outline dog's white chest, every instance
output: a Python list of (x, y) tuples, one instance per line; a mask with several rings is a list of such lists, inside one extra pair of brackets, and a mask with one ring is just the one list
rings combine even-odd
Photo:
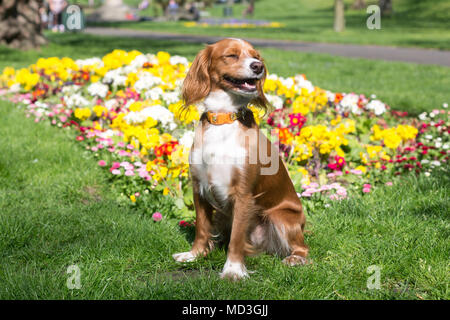
[(200, 194), (216, 207), (224, 207), (227, 201), (230, 192), (230, 188), (235, 170), (242, 170), (246, 157), (246, 150), (242, 147), (239, 123), (236, 121), (231, 124), (226, 124), (217, 126), (211, 125), (204, 131), (201, 145), (194, 148), (191, 154), (191, 169), (198, 179), (200, 184)]

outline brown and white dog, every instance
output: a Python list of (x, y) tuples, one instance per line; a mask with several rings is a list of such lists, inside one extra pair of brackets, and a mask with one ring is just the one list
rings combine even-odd
[(249, 103), (265, 108), (268, 104), (263, 92), (263, 86), (266, 75), (266, 68), (260, 55), (248, 42), (238, 39), (224, 39), (203, 49), (196, 57), (183, 84), (182, 94), (186, 105), (202, 102), (205, 111), (197, 128), (190, 156), (190, 170), (193, 183), (194, 199), (196, 214), (196, 235), (191, 251), (172, 255), (175, 260), (181, 262), (193, 261), (200, 255), (205, 255), (213, 249), (216, 237), (221, 237), (228, 245), (227, 259), (220, 277), (236, 280), (249, 276), (243, 261), (246, 255), (262, 252), (267, 252), (285, 257), (283, 262), (288, 265), (305, 264), (309, 248), (305, 245), (303, 232), (306, 219), (300, 202), (286, 168), (273, 144), (262, 134), (254, 120), (252, 112), (246, 107)]

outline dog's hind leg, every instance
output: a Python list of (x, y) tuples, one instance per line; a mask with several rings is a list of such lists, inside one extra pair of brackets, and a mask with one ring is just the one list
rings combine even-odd
[[(307, 264), (306, 258), (309, 250), (307, 246), (304, 242), (304, 236), (303, 232), (305, 221), (304, 214), (290, 210), (280, 210), (270, 214), (269, 220), (274, 233), (278, 237), (277, 241), (271, 241), (272, 246), (276, 245), (275, 252), (287, 256), (283, 261), (283, 263), (290, 266)], [(275, 249), (270, 248), (272, 252)]]

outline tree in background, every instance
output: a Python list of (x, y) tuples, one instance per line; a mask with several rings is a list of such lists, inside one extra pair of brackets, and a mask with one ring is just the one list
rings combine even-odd
[(343, 0), (335, 0), (334, 17), (334, 30), (337, 32), (342, 32), (345, 28), (345, 18), (344, 9), (345, 9)]
[(29, 49), (39, 47), (47, 42), (42, 33), (41, 19), (40, 16), (39, 9), (42, 4), (42, 0), (0, 0), (0, 43), (14, 48), (25, 49)]
[(366, 5), (365, 0), (355, 0), (353, 4), (352, 5), (352, 9), (356, 10), (360, 10), (366, 8)]
[(379, 0), (379, 5), (381, 13), (384, 16), (388, 16), (392, 14), (393, 10), (392, 4), (392, 0)]

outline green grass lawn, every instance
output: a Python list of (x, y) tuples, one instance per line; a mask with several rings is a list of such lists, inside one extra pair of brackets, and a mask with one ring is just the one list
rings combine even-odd
[[(281, 0), (256, 0), (254, 19), (278, 22), (284, 24), (284, 28), (241, 28), (235, 29), (223, 28), (216, 26), (205, 28), (200, 27), (188, 28), (184, 26), (183, 22), (162, 22), (115, 23), (106, 25), (166, 32), (189, 34), (194, 34), (249, 38), (260, 38), (294, 40), (302, 41), (380, 45), (450, 49), (450, 3), (445, 0), (433, 0), (429, 1), (413, 0), (394, 0), (394, 13), (392, 17), (382, 17), (380, 30), (369, 30), (366, 25), (368, 15), (365, 10), (357, 11), (351, 9), (352, 0), (346, 0), (346, 30), (339, 34), (333, 31), (334, 7), (334, 1), (330, 0), (299, 1)], [(212, 17), (222, 17), (223, 5), (215, 5), (207, 10)], [(246, 5), (242, 4), (234, 4), (234, 18), (241, 18)], [(131, 6), (136, 6), (135, 0), (127, 0)], [(152, 10), (148, 9), (144, 14), (153, 15)], [(378, 3), (378, 1), (365, 1), (370, 4)]]
[[(266, 255), (247, 259), (248, 269), (256, 271), (249, 280), (237, 283), (221, 280), (218, 275), (226, 259), (225, 250), (214, 251), (210, 256), (192, 264), (180, 265), (172, 261), (171, 254), (189, 249), (192, 235), (180, 232), (175, 221), (166, 220), (155, 224), (149, 212), (139, 212), (129, 208), (119, 207), (108, 191), (110, 187), (105, 174), (92, 159), (86, 157), (69, 132), (25, 118), (23, 112), (10, 103), (0, 102), (0, 299), (64, 299), (81, 298), (104, 299), (326, 299), (415, 299), (450, 298), (448, 286), (449, 218), (449, 178), (406, 179), (401, 186), (379, 189), (371, 195), (337, 203), (326, 209), (307, 213), (308, 220), (306, 240), (311, 249), (312, 265), (292, 268), (282, 265), (281, 259)], [(66, 268), (75, 263), (81, 270), (81, 290), (68, 290)], [(370, 290), (365, 287), (368, 277), (367, 268), (372, 265), (381, 267), (381, 290)]]
[[(307, 213), (306, 240), (311, 249), (312, 265), (293, 268), (284, 266), (279, 258), (264, 255), (247, 259), (247, 268), (256, 271), (247, 281), (236, 283), (221, 280), (218, 275), (226, 259), (225, 250), (214, 251), (211, 255), (192, 264), (180, 265), (172, 261), (171, 254), (189, 249), (193, 233), (182, 232), (172, 219), (154, 223), (149, 212), (142, 212), (126, 207), (119, 207), (112, 195), (106, 173), (77, 145), (71, 132), (26, 118), (23, 111), (9, 102), (0, 102), (0, 299), (296, 299), (448, 299), (450, 237), (449, 202), (450, 178), (446, 176), (432, 176), (428, 178), (407, 177), (400, 186), (378, 188), (371, 194), (335, 203), (330, 207)], [(449, 101), (449, 68), (332, 57), (328, 55), (304, 54), (267, 49), (262, 51), (270, 71), (285, 76), (303, 72), (317, 85), (327, 89), (374, 93), (392, 105), (414, 112), (436, 108)], [(33, 63), (39, 56), (64, 55), (78, 58), (104, 54), (115, 48), (136, 49), (146, 52), (164, 50), (192, 58), (199, 49), (199, 45), (134, 39), (103, 38), (81, 35), (51, 35), (52, 44), (40, 51), (20, 52), (0, 47), (0, 69), (9, 64), (18, 67)], [(81, 271), (81, 290), (69, 290), (66, 286), (67, 266), (77, 264)], [(381, 290), (369, 290), (366, 286), (368, 277), (367, 268), (373, 264), (381, 268)]]

